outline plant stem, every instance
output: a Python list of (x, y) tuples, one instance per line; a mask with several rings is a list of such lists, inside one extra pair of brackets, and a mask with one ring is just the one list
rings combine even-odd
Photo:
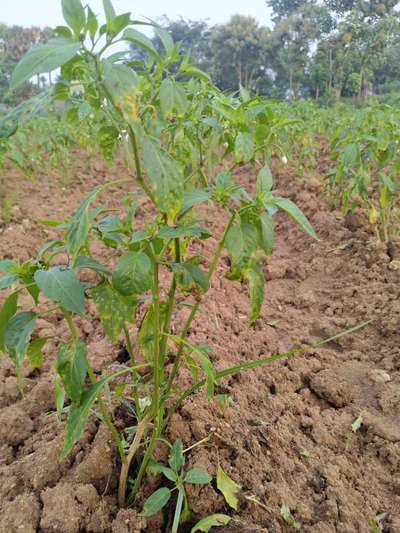
[(136, 172), (136, 176), (138, 181), (147, 195), (154, 204), (156, 203), (153, 192), (151, 190), (147, 185), (144, 179), (142, 171), (141, 164), (138, 147), (136, 135), (132, 127), (129, 125), (129, 137), (131, 141), (132, 148), (134, 157)]
[(160, 316), (159, 271), (159, 267), (158, 262), (155, 262), (154, 267), (154, 271), (152, 292), (154, 315), (154, 337), (153, 344), (154, 348), (153, 357), (153, 375), (154, 383), (153, 408), (153, 413), (155, 418), (158, 417), (160, 402), (160, 391), (162, 380), (162, 374), (163, 370), (160, 366)]
[(178, 492), (178, 496), (175, 511), (173, 523), (171, 533), (178, 533), (180, 518), (182, 510), (183, 502), (185, 494), (184, 490), (183, 485), (179, 487)]
[(159, 434), (159, 430), (157, 425), (155, 423), (153, 430), (150, 441), (143, 458), (140, 466), (138, 474), (135, 481), (134, 486), (129, 496), (128, 500), (128, 504), (132, 503), (139, 489), (149, 461), (153, 452), (155, 446), (157, 442)]
[(144, 435), (149, 425), (150, 421), (149, 415), (147, 416), (138, 424), (135, 436), (132, 443), (126, 456), (126, 460), (123, 462), (119, 481), (118, 494), (118, 501), (119, 507), (123, 507), (125, 505), (126, 489), (130, 466), (134, 457), (138, 450), (141, 444)]
[(64, 309), (62, 309), (62, 312), (70, 330), (72, 336), (74, 340), (77, 340), (78, 338), (78, 333), (76, 328), (73, 322), (71, 313), (68, 311)]
[[(225, 229), (222, 237), (216, 249), (212, 258), (207, 276), (210, 281), (215, 271), (229, 231), (233, 224), (236, 217), (236, 211), (231, 216)], [(184, 348), (184, 344), (182, 342), (178, 348), (178, 349), (172, 370), (169, 377), (165, 395), (165, 397), (168, 397), (179, 369)], [(201, 301), (199, 300), (194, 304), (181, 333), (180, 337), (183, 341), (187, 337), (192, 323), (200, 307)]]
[[(125, 454), (124, 450), (120, 436), (111, 419), (107, 411), (101, 392), (99, 392), (98, 397), (99, 406), (102, 417), (113, 438), (120, 456), (121, 462), (124, 463), (125, 459)], [(72, 315), (68, 310), (62, 309), (63, 314), (66, 320), (73, 338), (75, 342), (79, 339), (78, 333), (72, 319)], [(88, 365), (88, 374), (91, 381), (93, 385), (97, 383), (97, 379), (92, 368)]]
[(154, 388), (152, 406), (152, 414), (154, 421), (154, 425), (150, 441), (143, 458), (131, 493), (128, 502), (132, 502), (139, 489), (149, 461), (163, 426), (163, 410), (161, 394), (161, 385), (163, 381), (163, 377), (164, 369), (161, 363), (160, 356), (160, 304), (159, 281), (159, 266), (158, 259), (154, 257), (154, 270), (152, 291), (154, 315), (154, 338), (153, 342), (154, 346), (153, 359), (153, 372)]
[[(126, 324), (123, 325), (124, 332), (126, 343), (126, 347), (130, 358), (132, 369), (132, 377), (136, 383), (137, 380), (136, 377), (136, 373), (134, 369), (136, 366), (136, 360), (129, 332)], [(134, 383), (133, 390), (133, 397), (135, 402), (136, 410), (136, 415), (139, 422), (140, 419), (141, 411), (139, 397)]]
[[(163, 329), (163, 333), (169, 333), (171, 325), (172, 316), (175, 302), (175, 296), (177, 285), (176, 279), (176, 275), (174, 273), (173, 277), (168, 295), (167, 308), (165, 321)], [(160, 348), (160, 364), (164, 366), (165, 362), (166, 351), (167, 343), (167, 336), (163, 335), (161, 339)], [(179, 239), (174, 239), (175, 255), (175, 263), (181, 263), (180, 243)]]
[[(302, 348), (293, 349), (287, 352), (282, 353), (261, 358), (217, 372), (215, 376), (216, 380), (225, 377), (233, 375), (244, 370), (252, 369), (285, 358), (290, 358), (300, 354), (305, 353), (322, 346), (328, 343), (355, 332), (365, 327), (373, 321), (369, 320), (339, 333), (333, 336), (306, 347)], [(189, 389), (185, 391), (171, 407), (170, 409), (164, 425), (167, 425), (168, 422), (173, 413), (180, 407), (185, 400), (206, 384), (206, 380), (204, 379), (194, 385)]]
[[(126, 459), (125, 453), (120, 435), (115, 427), (109, 414), (106, 406), (101, 392), (99, 392), (98, 397), (98, 401), (101, 415), (105, 424), (113, 438), (114, 441), (121, 459), (122, 465), (125, 463)], [(97, 383), (97, 380), (93, 370), (89, 365), (88, 370), (89, 377), (93, 385)]]
[(210, 264), (208, 275), (208, 279), (211, 280), (212, 276), (214, 273), (218, 263), (218, 261), (223, 250), (228, 233), (232, 226), (235, 220), (237, 212), (233, 212), (224, 231), (223, 235), (215, 251)]
[[(173, 367), (169, 376), (167, 385), (165, 393), (165, 397), (168, 397), (172, 387), (175, 378), (177, 374), (179, 369), (184, 348), (184, 344), (182, 342), (178, 348)], [(182, 331), (180, 337), (183, 341), (187, 336), (190, 328), (193, 321), (198, 310), (200, 305), (198, 300), (193, 306), (191, 311), (185, 323)]]

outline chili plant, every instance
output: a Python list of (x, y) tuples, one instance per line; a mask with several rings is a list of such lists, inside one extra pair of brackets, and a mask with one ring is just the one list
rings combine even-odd
[[(59, 38), (31, 50), (16, 67), (12, 80), (13, 89), (35, 74), (61, 67), (62, 80), (55, 87), (55, 99), (65, 98), (76, 112), (68, 111), (71, 117), (90, 111), (100, 124), (98, 137), (104, 156), (111, 159), (119, 146), (123, 146), (126, 159), (132, 166), (131, 183), (153, 208), (142, 224), (136, 215), (138, 205), (133, 194), (123, 203), (119, 217), (98, 201), (117, 181), (94, 188), (69, 220), (47, 222), (62, 232), (58, 240), (44, 244), (36, 259), (22, 264), (8, 259), (0, 263), (0, 269), (6, 273), (0, 280), (0, 288), (12, 288), (0, 312), (0, 350), (8, 352), (13, 361), (22, 386), (21, 369), (26, 356), (35, 367), (42, 361), (41, 351), (47, 339), (35, 335), (35, 323), (42, 313), (43, 297), (54, 302), (69, 326), (70, 339), (60, 344), (55, 365), (57, 404), (61, 410), (65, 397), (69, 402), (63, 457), (67, 456), (83, 434), (90, 411), (97, 409), (114, 440), (121, 464), (118, 498), (121, 506), (133, 501), (151, 462), (154, 450), (172, 415), (190, 395), (203, 388), (211, 401), (218, 380), (247, 368), (253, 368), (285, 356), (281, 355), (260, 359), (217, 372), (210, 347), (189, 342), (191, 326), (209, 289), (221, 255), (226, 250), (230, 258), (229, 279), (247, 281), (251, 301), (250, 322), (254, 322), (260, 313), (264, 295), (263, 261), (272, 253), (274, 242), (274, 215), (279, 210), (286, 211), (312, 238), (316, 236), (308, 220), (297, 206), (288, 199), (274, 196), (272, 175), (265, 161), (264, 150), (251, 136), (257, 133), (242, 120), (232, 123), (228, 115), (216, 140), (215, 133), (221, 126), (211, 104), (219, 93), (207, 76), (190, 65), (165, 31), (154, 26), (164, 45), (163, 53), (157, 53), (149, 39), (137, 30), (139, 23), (126, 14), (117, 16), (109, 0), (104, 0), (106, 23), (101, 26), (89, 6), (83, 7), (80, 0), (63, 0), (62, 7), (67, 26), (56, 28)], [(123, 338), (131, 363), (102, 376), (97, 376), (88, 361), (87, 347), (75, 324), (75, 316), (87, 317), (85, 303), (88, 298), (94, 302), (106, 334), (116, 344)], [(225, 230), (219, 235), (210, 261), (196, 253), (196, 244), (212, 235), (195, 217), (199, 204), (212, 204), (219, 218), (226, 217)], [(249, 163), (258, 169), (255, 195), (236, 183), (231, 171), (232, 155), (236, 157), (236, 164)], [(129, 402), (135, 414), (137, 428), (131, 437), (118, 430), (115, 421), (115, 406), (122, 401)], [(149, 51), (152, 59), (145, 63), (130, 63), (123, 51), (108, 55), (111, 47), (121, 41), (137, 45)], [(231, 148), (221, 147), (218, 167), (207, 162), (207, 143), (223, 142), (225, 133), (235, 140)], [(95, 239), (110, 249), (110, 261), (106, 265), (91, 254)], [(18, 310), (18, 299), (21, 291), (28, 291), (34, 301), (32, 310)], [(179, 371), (185, 365), (192, 372), (192, 385), (184, 390), (179, 381)], [(83, 283), (80, 277), (82, 269), (88, 269), (97, 275), (97, 283)], [(182, 504), (182, 480), (198, 479), (193, 473), (183, 478), (178, 464), (176, 482)], [(186, 308), (186, 318), (181, 325), (177, 318), (177, 310)], [(129, 325), (136, 323), (137, 334), (134, 339)], [(130, 473), (134, 457), (138, 468)], [(196, 107), (203, 100), (202, 115)], [(134, 480), (127, 491), (129, 475)]]
[(381, 106), (377, 105), (360, 110), (350, 108), (350, 112), (342, 113), (332, 140), (332, 157), (336, 162), (336, 167), (330, 172), (328, 184), (336, 204), (341, 206), (345, 213), (360, 206), (365, 209), (376, 232), (377, 238), (383, 241), (388, 241), (394, 234), (398, 233), (399, 205), (399, 191), (397, 183), (397, 178), (400, 165), (399, 153), (400, 131), (398, 127), (399, 116), (397, 110), (388, 106)]

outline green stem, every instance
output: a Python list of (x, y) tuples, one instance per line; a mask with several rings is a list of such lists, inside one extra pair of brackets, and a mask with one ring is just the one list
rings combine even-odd
[(128, 503), (131, 504), (140, 488), (142, 480), (144, 476), (148, 464), (151, 457), (159, 436), (159, 427), (155, 424), (153, 428), (153, 432), (152, 433), (150, 442), (147, 448), (141, 463), (137, 477), (136, 477), (134, 485), (128, 499)]
[(124, 324), (124, 332), (126, 343), (126, 347), (130, 358), (132, 369), (132, 377), (135, 383), (133, 385), (133, 396), (136, 408), (136, 415), (139, 422), (140, 419), (141, 411), (139, 397), (135, 385), (136, 381), (137, 383), (137, 378), (135, 370), (136, 364), (137, 366), (135, 355), (131, 341), (130, 335), (126, 324)]
[(153, 407), (153, 411), (155, 419), (158, 417), (160, 405), (160, 391), (162, 380), (162, 372), (163, 370), (160, 365), (160, 305), (159, 282), (159, 267), (158, 262), (154, 262), (154, 272), (152, 292), (154, 315), (154, 339), (153, 343), (154, 347), (153, 358), (153, 372), (154, 384)]
[[(105, 424), (109, 431), (112, 436), (118, 450), (122, 464), (124, 464), (126, 460), (126, 457), (122, 441), (118, 432), (114, 425), (108, 412), (101, 391), (98, 395), (98, 401), (101, 415)], [(88, 370), (89, 377), (93, 385), (97, 383), (97, 379), (93, 370), (89, 365)]]
[[(173, 367), (169, 376), (165, 394), (166, 399), (169, 396), (173, 383), (179, 370), (185, 344), (181, 343), (178, 348)], [(193, 306), (191, 311), (185, 323), (182, 331), (179, 339), (185, 340), (189, 332), (191, 325), (200, 306), (200, 302), (196, 302)]]
[(70, 330), (72, 336), (74, 340), (77, 340), (78, 338), (78, 333), (76, 328), (73, 322), (72, 318), (72, 314), (68, 311), (64, 309), (62, 309), (62, 312)]
[[(211, 261), (208, 273), (208, 278), (210, 281), (215, 271), (229, 231), (233, 224), (236, 217), (236, 211), (231, 216), (225, 229), (222, 237), (215, 251)], [(166, 398), (170, 393), (174, 381), (179, 369), (184, 348), (184, 344), (182, 342), (178, 349), (172, 370), (169, 377), (165, 395)], [(182, 340), (186, 339), (193, 321), (200, 307), (201, 301), (199, 300), (194, 304), (181, 333), (180, 337)]]
[[(174, 273), (173, 277), (168, 295), (167, 308), (165, 321), (163, 329), (163, 333), (169, 333), (171, 325), (172, 317), (175, 301), (175, 296), (177, 285), (176, 276)], [(165, 362), (167, 342), (167, 336), (163, 335), (161, 340), (160, 349), (160, 362), (164, 367)], [(180, 264), (181, 260), (180, 243), (179, 239), (174, 239), (175, 253), (175, 262)]]
[[(290, 358), (303, 353), (306, 353), (312, 350), (320, 347), (328, 343), (355, 332), (370, 324), (373, 320), (370, 320), (359, 324), (347, 330), (341, 332), (333, 336), (306, 347), (294, 349), (280, 354), (267, 356), (268, 357), (261, 358), (217, 372), (215, 376), (216, 380), (233, 375), (244, 370), (252, 369), (285, 358)], [(166, 426), (171, 416), (182, 404), (185, 400), (206, 384), (206, 379), (200, 381), (184, 392), (172, 406), (164, 423), (164, 427)]]
[(178, 493), (177, 503), (176, 504), (174, 518), (171, 533), (178, 533), (180, 518), (185, 494), (184, 490), (183, 485), (179, 486)]
[(214, 273), (218, 263), (218, 261), (223, 250), (228, 233), (232, 226), (235, 220), (237, 213), (233, 212), (229, 220), (222, 237), (215, 251), (210, 264), (208, 275), (208, 279), (211, 280), (212, 276)]
[(136, 172), (136, 176), (138, 181), (149, 198), (155, 205), (155, 198), (153, 193), (146, 183), (144, 179), (141, 164), (138, 147), (136, 135), (132, 127), (129, 125), (129, 135), (131, 142), (134, 157)]
[[(113, 438), (119, 453), (122, 463), (126, 462), (125, 461), (125, 454), (124, 450), (120, 436), (111, 419), (107, 411), (101, 392), (98, 395), (98, 399), (100, 411), (103, 419)], [(72, 318), (72, 314), (67, 310), (63, 309), (62, 311), (69, 327), (72, 336), (75, 342), (79, 338), (77, 330), (73, 322)], [(91, 381), (93, 385), (97, 383), (97, 380), (93, 370), (89, 365), (88, 367), (88, 374)]]

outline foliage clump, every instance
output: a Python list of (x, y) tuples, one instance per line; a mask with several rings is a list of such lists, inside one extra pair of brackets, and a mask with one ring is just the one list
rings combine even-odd
[[(214, 367), (211, 347), (188, 341), (191, 325), (207, 293), (224, 249), (230, 256), (229, 280), (246, 280), (250, 298), (250, 323), (258, 318), (264, 297), (263, 261), (272, 253), (274, 242), (274, 216), (279, 209), (293, 218), (311, 237), (317, 237), (306, 217), (291, 200), (273, 195), (273, 178), (268, 164), (269, 154), (268, 104), (242, 90), (240, 98), (231, 98), (219, 93), (206, 74), (191, 65), (164, 29), (154, 26), (163, 46), (161, 53), (137, 27), (141, 25), (127, 13), (118, 16), (109, 0), (104, 0), (106, 23), (101, 25), (89, 6), (84, 8), (80, 0), (62, 0), (66, 25), (54, 29), (58, 37), (32, 50), (18, 63), (11, 82), (15, 89), (35, 74), (61, 67), (61, 79), (45, 98), (67, 101), (69, 121), (78, 128), (82, 115), (98, 123), (97, 141), (105, 159), (112, 160), (121, 146), (133, 177), (104, 184), (93, 189), (71, 217), (62, 221), (46, 221), (61, 233), (58, 239), (44, 244), (36, 258), (27, 262), (1, 261), (0, 288), (11, 289), (1, 310), (0, 349), (10, 354), (22, 386), (21, 369), (26, 356), (34, 367), (41, 366), (43, 348), (48, 339), (36, 336), (35, 329), (38, 318), (54, 309), (43, 310), (43, 299), (52, 301), (69, 326), (70, 339), (60, 342), (55, 364), (57, 405), (60, 416), (68, 402), (63, 458), (67, 456), (82, 436), (89, 414), (96, 408), (113, 437), (121, 463), (119, 502), (121, 506), (134, 500), (146, 473), (157, 468), (177, 484), (180, 506), (186, 501), (181, 483), (207, 483), (210, 477), (193, 470), (183, 474), (183, 453), (179, 443), (172, 447), (168, 469), (152, 462), (153, 451), (172, 415), (190, 395), (203, 388), (211, 401), (220, 378), (282, 357), (264, 358), (218, 372)], [(131, 362), (125, 365), (114, 365), (99, 377), (90, 366), (85, 340), (79, 336), (74, 317), (85, 317), (87, 300), (93, 300), (107, 336), (116, 344), (123, 338)], [(216, 214), (227, 217), (223, 235), (218, 235), (210, 261), (198, 253), (197, 243), (212, 236), (195, 215), (197, 206), (211, 204)], [(122, 182), (132, 182), (132, 192), (125, 198), (118, 214), (99, 201), (112, 186)], [(121, 402), (129, 403), (137, 422), (133, 432), (118, 431), (114, 421), (115, 406)], [(234, 181), (233, 169), (248, 163), (258, 172), (254, 195)], [(121, 40), (148, 51), (150, 60), (130, 62), (124, 52), (110, 53), (110, 49)], [(93, 241), (100, 241), (109, 251), (110, 261), (103, 264), (92, 253)], [(182, 389), (178, 377), (183, 365), (191, 371), (192, 383), (188, 389)], [(151, 207), (143, 224), (138, 224), (137, 210), (143, 197)], [(31, 310), (18, 310), (20, 292), (28, 291), (33, 303)], [(185, 323), (176, 324), (177, 309), (187, 308)], [(82, 282), (81, 270), (89, 270), (96, 282)], [(137, 324), (137, 337), (131, 338), (131, 324)], [(155, 495), (144, 511), (147, 515), (152, 503), (160, 501)], [(160, 494), (167, 503), (170, 492), (165, 490)], [(132, 472), (131, 465), (136, 456), (138, 467)]]

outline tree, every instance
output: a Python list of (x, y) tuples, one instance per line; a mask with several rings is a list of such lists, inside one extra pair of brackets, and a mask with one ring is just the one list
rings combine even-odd
[(278, 22), (282, 20), (287, 18), (306, 4), (308, 0), (267, 0), (267, 5), (273, 10), (274, 20)]
[(41, 44), (49, 40), (53, 35), (52, 29), (46, 28), (33, 27), (25, 28), (18, 26), (8, 26), (4, 24), (0, 24), (0, 92), (1, 90), (0, 101), (4, 104), (13, 105), (31, 96), (37, 92), (41, 81), (38, 79), (37, 87), (28, 82), (21, 87), (17, 93), (12, 96), (8, 94), (8, 88), (11, 74), (19, 60), (34, 46)]
[(212, 63), (212, 74), (218, 86), (224, 90), (237, 90), (241, 85), (247, 89), (256, 89), (258, 81), (266, 75), (266, 47), (271, 31), (259, 25), (253, 17), (239, 15), (235, 15), (225, 24), (215, 26), (210, 33), (210, 40)]
[(303, 2), (302, 6), (285, 18), (276, 23), (272, 38), (275, 44), (274, 67), (276, 74), (276, 84), (281, 88), (281, 97), (297, 98), (303, 95), (308, 84), (310, 59), (312, 46), (318, 39), (329, 33), (334, 25), (333, 19), (327, 9), (312, 2), (308, 3)]

